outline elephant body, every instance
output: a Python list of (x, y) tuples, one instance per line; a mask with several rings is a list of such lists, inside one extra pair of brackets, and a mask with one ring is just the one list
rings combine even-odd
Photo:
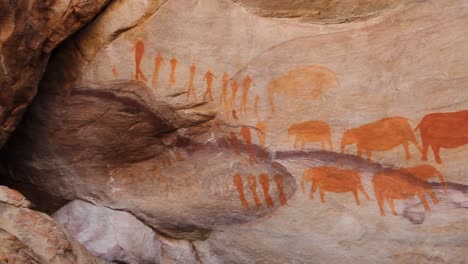
[(374, 191), (379, 207), (381, 215), (385, 216), (384, 204), (386, 200), (389, 204), (393, 214), (397, 214), (394, 204), (394, 199), (405, 200), (411, 198), (417, 195), (423, 204), (426, 211), (431, 210), (424, 196), (425, 194), (429, 194), (436, 205), (438, 200), (434, 193), (433, 189), (430, 183), (402, 170), (390, 170), (390, 169), (375, 174), (372, 180)]
[(275, 112), (274, 99), (275, 94), (282, 93), (280, 94), (296, 97), (304, 97), (310, 99), (316, 99), (320, 97), (324, 90), (339, 86), (339, 83), (336, 77), (336, 73), (329, 69), (322, 66), (314, 65), (292, 70), (270, 81), (268, 85), (268, 92), (271, 112)]
[(331, 130), (329, 126), (325, 122), (319, 121), (310, 121), (291, 125), (288, 130), (288, 141), (291, 136), (295, 136), (294, 143), (293, 147), (296, 148), (297, 144), (300, 143), (303, 151), (306, 143), (309, 142), (320, 142), (322, 145), (322, 150), (324, 147), (326, 142), (329, 146), (331, 151), (333, 148), (331, 138)]
[(401, 172), (410, 174), (411, 175), (421, 180), (427, 181), (432, 178), (434, 177), (438, 177), (440, 182), (443, 186), (446, 191), (446, 185), (444, 177), (436, 168), (430, 165), (425, 164), (423, 165), (419, 165), (417, 166), (400, 169)]
[(358, 193), (359, 189), (369, 201), (369, 197), (362, 185), (359, 173), (353, 170), (334, 168), (336, 167), (321, 166), (323, 167), (316, 167), (306, 170), (302, 178), (301, 185), (303, 192), (305, 192), (305, 183), (312, 182), (312, 185), (310, 193), (310, 199), (313, 199), (314, 192), (319, 189), (321, 200), (323, 203), (325, 192), (333, 192), (337, 193), (352, 192), (355, 198), (357, 204), (360, 204)]
[(439, 152), (441, 148), (455, 148), (463, 145), (468, 144), (468, 110), (463, 110), (463, 111), (443, 113), (433, 113), (425, 116), (416, 128), (420, 130), (423, 148), (423, 160), (427, 160), (427, 153), (430, 146), (432, 149), (437, 163), (442, 163)]
[(411, 142), (421, 150), (421, 148), (418, 143), (407, 118), (401, 117), (388, 117), (359, 127), (350, 129), (344, 133), (341, 144), (341, 152), (343, 153), (346, 145), (352, 144), (356, 144), (358, 156), (361, 156), (362, 152), (366, 152), (369, 160), (371, 159), (371, 151), (382, 151), (389, 150), (399, 145), (403, 145), (405, 150), (407, 160), (411, 158), (409, 150), (409, 142)]

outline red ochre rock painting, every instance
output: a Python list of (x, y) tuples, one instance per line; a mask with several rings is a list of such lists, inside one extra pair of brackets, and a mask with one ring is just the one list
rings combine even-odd
[(319, 121), (310, 121), (291, 125), (288, 130), (288, 142), (292, 136), (296, 136), (295, 137), (293, 145), (293, 148), (296, 148), (299, 142), (303, 151), (306, 143), (311, 142), (320, 142), (323, 150), (326, 142), (329, 146), (330, 150), (333, 150), (333, 147), (331, 139), (331, 130), (329, 126), (325, 122)]
[(424, 116), (423, 118), (416, 128), (420, 133), (422, 141), (422, 159), (427, 160), (428, 159), (427, 155), (429, 147), (432, 148), (437, 163), (442, 163), (442, 160), (440, 156), (440, 148), (456, 148), (466, 144), (468, 144), (468, 110), (462, 110), (464, 111), (441, 113), (434, 113)]
[[(285, 193), (285, 188), (283, 180), (284, 176), (280, 174), (275, 174), (272, 176), (266, 173), (262, 173), (257, 176), (249, 173), (246, 177), (249, 187), (251, 193), (255, 204), (257, 208), (261, 208), (262, 203), (257, 192), (257, 180), (262, 190), (264, 200), (264, 204), (268, 207), (275, 207), (275, 202), (271, 195), (271, 188), (270, 184), (273, 179), (276, 188), (279, 204), (283, 206), (287, 205), (287, 201), (288, 199)], [(239, 174), (235, 174), (233, 177), (233, 182), (238, 191), (241, 203), (245, 209), (251, 209), (244, 189), (244, 182), (243, 177)]]
[(302, 97), (307, 100), (310, 99), (314, 100), (319, 98), (323, 94), (325, 90), (340, 86), (335, 72), (323, 66), (312, 65), (303, 68), (291, 70), (278, 77), (271, 80), (268, 85), (268, 95), (271, 112), (275, 113), (275, 105), (274, 100), (276, 94), (282, 94), (291, 97)]
[(144, 41), (138, 40), (135, 45), (135, 79), (138, 80), (145, 82), (147, 81), (147, 79), (141, 69), (141, 63), (145, 50), (144, 43), (142, 42)]
[(360, 177), (359, 172), (355, 170), (343, 169), (332, 167), (325, 166), (321, 167), (316, 167), (306, 170), (303, 175), (301, 182), (301, 187), (304, 193), (305, 191), (305, 184), (312, 181), (312, 185), (309, 196), (312, 201), (315, 191), (319, 190), (321, 202), (325, 202), (325, 192), (332, 192), (337, 193), (352, 192), (355, 198), (356, 204), (360, 204), (358, 192), (359, 191), (364, 194), (365, 198), (369, 200), (369, 196), (364, 188), (363, 188)]
[(408, 173), (404, 170), (395, 170), (389, 169), (376, 173), (373, 177), (372, 182), (376, 199), (382, 216), (385, 216), (384, 204), (386, 200), (392, 211), (392, 215), (397, 215), (394, 203), (394, 199), (405, 200), (417, 196), (421, 201), (426, 211), (430, 211), (430, 207), (425, 197), (426, 193), (431, 197), (434, 204), (438, 204), (439, 202), (430, 183), (414, 175)]
[(351, 128), (344, 133), (341, 143), (341, 153), (344, 153), (345, 148), (347, 145), (356, 144), (357, 148), (357, 155), (360, 157), (363, 151), (366, 152), (368, 159), (371, 160), (372, 155), (372, 151), (384, 151), (389, 150), (400, 145), (403, 145), (407, 161), (412, 157), (409, 151), (409, 142), (413, 143), (419, 150), (422, 150), (415, 136), (407, 118), (401, 117), (387, 117), (367, 124), (357, 128)]

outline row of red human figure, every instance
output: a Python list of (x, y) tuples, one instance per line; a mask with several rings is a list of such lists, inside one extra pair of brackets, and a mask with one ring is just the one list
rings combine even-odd
[[(443, 176), (437, 169), (430, 165), (420, 165), (412, 167), (399, 169), (388, 169), (380, 171), (374, 174), (372, 181), (375, 196), (382, 216), (385, 216), (384, 204), (386, 200), (389, 205), (393, 214), (397, 214), (393, 200), (405, 200), (417, 196), (421, 201), (425, 209), (429, 212), (430, 208), (425, 197), (426, 194), (430, 196), (435, 205), (439, 202), (429, 181), (432, 177), (438, 177), (442, 186), (446, 189), (446, 184)], [(354, 196), (356, 204), (360, 205), (359, 192), (363, 194), (367, 200), (371, 200), (361, 182), (360, 173), (358, 170), (347, 169), (325, 166), (308, 168), (304, 173), (301, 182), (302, 191), (305, 192), (305, 186), (308, 181), (312, 183), (309, 196), (311, 200), (314, 199), (314, 193), (319, 190), (321, 202), (325, 202), (325, 192), (342, 193), (351, 192)]]
[[(440, 148), (455, 148), (463, 145), (468, 144), (468, 109), (463, 111), (440, 113), (432, 113), (425, 116), (414, 130), (419, 130), (422, 142), (422, 148), (419, 144), (407, 118), (401, 117), (387, 117), (361, 126), (356, 128), (351, 128), (344, 132), (341, 142), (341, 152), (344, 153), (345, 146), (355, 144), (357, 148), (357, 153), (360, 157), (364, 151), (370, 161), (373, 151), (385, 151), (401, 145), (405, 148), (406, 159), (410, 159), (409, 143), (412, 143), (421, 151), (423, 160), (428, 160), (427, 154), (430, 147), (432, 149), (437, 163), (442, 163), (440, 156)], [(323, 149), (327, 143), (332, 151), (331, 128), (325, 122), (319, 121), (308, 121), (301, 123), (291, 125), (288, 130), (288, 138), (295, 136), (293, 146), (295, 149), (299, 143), (304, 148), (305, 144), (309, 142), (320, 142)]]
[[(268, 207), (274, 207), (274, 201), (271, 196), (270, 191), (270, 177), (267, 173), (263, 173), (258, 176), (251, 174), (242, 176), (244, 175), (237, 173), (233, 176), (233, 181), (234, 185), (237, 189), (242, 205), (247, 209), (251, 209), (244, 188), (244, 182), (246, 181), (249, 189), (251, 193), (255, 204), (258, 209), (262, 206), (262, 202), (257, 192), (257, 181), (259, 182), (262, 190), (265, 203)], [(283, 179), (280, 174), (276, 174), (271, 177), (274, 181), (276, 186), (278, 195), (278, 199), (281, 205), (287, 205), (287, 198), (284, 192), (284, 188)]]
[[(247, 107), (248, 95), (252, 82), (252, 78), (248, 75), (244, 77), (241, 84), (236, 81), (232, 81), (229, 75), (224, 72), (222, 76), (222, 89), (219, 103), (225, 107), (226, 111), (230, 108), (232, 109), (232, 115), (236, 118), (236, 113), (234, 109), (236, 105), (236, 101), (239, 87), (242, 85), (242, 94), (240, 108), (240, 112), (244, 114), (247, 112)], [(134, 79), (146, 82), (148, 81), (141, 68), (141, 62), (144, 56), (145, 48), (143, 41), (138, 40), (135, 45), (135, 72)], [(196, 101), (198, 99), (195, 85), (195, 81), (197, 69), (195, 62), (192, 62), (189, 68), (189, 79), (186, 96), (187, 99), (192, 96)], [(212, 89), (214, 80), (216, 77), (214, 73), (209, 69), (204, 75), (203, 79), (206, 83), (206, 88), (203, 94), (203, 101), (214, 101)], [(157, 53), (154, 59), (154, 69), (152, 81), (151, 83), (154, 89), (158, 87), (161, 68), (164, 63), (164, 59), (160, 53)], [(176, 84), (176, 73), (178, 61), (174, 56), (170, 60), (170, 72), (168, 80), (168, 86), (171, 87)], [(231, 89), (230, 96), (228, 94), (229, 85)], [(256, 105), (258, 105), (258, 98), (256, 98)], [(116, 71), (115, 67), (112, 71)]]

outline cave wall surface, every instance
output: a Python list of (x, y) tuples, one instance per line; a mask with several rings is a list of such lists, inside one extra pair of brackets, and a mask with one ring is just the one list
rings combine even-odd
[(298, 1), (206, 0), (128, 1), (110, 1), (104, 11), (89, 24), (58, 47), (51, 59), (40, 85), (40, 91), (24, 120), (3, 151), (3, 159), (10, 177), (16, 181), (27, 182), (58, 200), (80, 199), (109, 209), (127, 212), (168, 240), (190, 241), (188, 251), (196, 253), (195, 263), (466, 263), (468, 240), (468, 185), (466, 159), (468, 152), (468, 6), (464, 0), (440, 1)]

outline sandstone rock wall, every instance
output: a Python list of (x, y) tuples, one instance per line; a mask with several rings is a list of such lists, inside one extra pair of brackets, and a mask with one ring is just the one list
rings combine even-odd
[(360, 1), (338, 2), (331, 9), (317, 0), (310, 7), (300, 1), (283, 2), (276, 1), (171, 0), (161, 1), (112, 1), (101, 15), (56, 51), (41, 83), (41, 91), (21, 127), (2, 152), (10, 178), (31, 183), (59, 199), (72, 200), (79, 198), (109, 208), (128, 212), (159, 233), (197, 253), (196, 261), (210, 263), (362, 263), (404, 263), (419, 262), (464, 263), (467, 233), (467, 186), (465, 158), (468, 153), (467, 71), (468, 11), (465, 1)]

